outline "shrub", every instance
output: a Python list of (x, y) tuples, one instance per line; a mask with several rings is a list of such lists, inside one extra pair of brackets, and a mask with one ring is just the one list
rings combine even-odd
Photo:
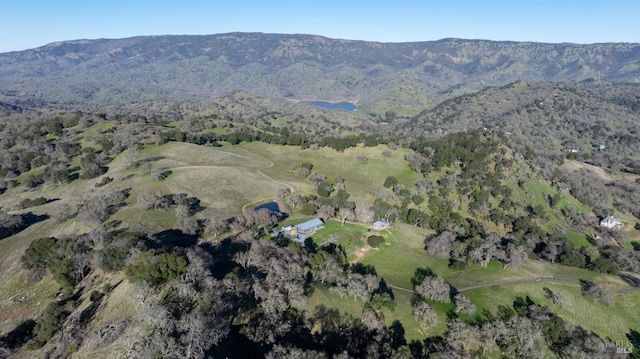
[(394, 177), (392, 176), (390, 176), (386, 178), (384, 183), (384, 187), (389, 188), (390, 188), (398, 184), (398, 180)]
[(64, 260), (58, 261), (52, 266), (51, 270), (55, 281), (64, 289), (69, 288), (73, 288), (81, 279), (77, 271), (72, 262), (71, 258), (65, 258)]
[(101, 187), (107, 184), (112, 182), (113, 180), (113, 178), (105, 176), (105, 177), (102, 178), (101, 182), (96, 183), (95, 186), (96, 188)]
[(618, 273), (618, 269), (613, 261), (607, 258), (603, 257), (599, 257), (593, 261), (590, 266), (591, 269), (598, 272), (603, 273), (615, 275), (619, 274)]
[(44, 183), (44, 181), (41, 176), (39, 176), (29, 175), (24, 181), (25, 186), (29, 188), (34, 188)]
[(566, 308), (567, 304), (567, 300), (565, 296), (559, 292), (555, 292), (548, 288), (549, 287), (544, 287), (543, 289), (545, 293), (545, 296), (549, 299), (556, 305), (561, 308)]
[(102, 258), (100, 265), (102, 269), (108, 272), (115, 272), (120, 270), (124, 267), (126, 259), (128, 258), (130, 250), (135, 244), (144, 239), (144, 235), (133, 233), (125, 232), (118, 235), (107, 245), (101, 250)]
[(423, 281), (425, 277), (431, 277), (435, 276), (435, 273), (428, 267), (420, 267), (415, 270), (414, 275), (411, 280), (412, 286), (414, 287), (420, 285)]
[(318, 207), (313, 203), (305, 203), (303, 206), (302, 210), (302, 214), (307, 215), (313, 215), (317, 213)]
[(171, 280), (179, 279), (182, 274), (186, 273), (187, 267), (187, 262), (185, 258), (167, 253), (163, 253), (159, 255), (150, 252), (146, 252), (136, 257), (131, 265), (125, 268), (125, 274), (128, 280), (132, 282), (145, 281), (152, 285), (157, 286)]
[(33, 241), (26, 250), (21, 259), (23, 266), (30, 269), (41, 268), (46, 268), (54, 263), (57, 259), (55, 252), (59, 246), (55, 238), (41, 238)]
[(587, 297), (594, 301), (601, 301), (606, 305), (612, 307), (615, 303), (613, 294), (609, 288), (595, 284), (595, 283), (588, 281), (581, 280), (581, 285), (583, 294)]
[(103, 296), (104, 298), (104, 294), (98, 291), (95, 291), (95, 290), (91, 292), (90, 297), (90, 301), (94, 302), (100, 300)]
[(53, 302), (47, 307), (38, 320), (33, 332), (35, 336), (34, 340), (31, 342), (30, 347), (35, 349), (40, 348), (45, 345), (47, 341), (53, 337), (62, 327), (64, 320), (69, 314), (59, 302)]
[(374, 248), (377, 248), (386, 241), (384, 239), (382, 236), (373, 235), (368, 237), (367, 241), (370, 246)]
[(568, 251), (564, 253), (563, 253), (560, 258), (560, 262), (565, 265), (570, 266), (579, 267), (583, 267), (586, 263), (585, 257), (582, 255), (574, 251)]
[(24, 199), (20, 202), (19, 207), (23, 209), (42, 205), (46, 204), (48, 201), (46, 198), (42, 197), (37, 197), (39, 198), (31, 199)]

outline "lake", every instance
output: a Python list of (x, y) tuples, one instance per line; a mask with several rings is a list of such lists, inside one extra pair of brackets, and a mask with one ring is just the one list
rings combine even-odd
[(316, 101), (302, 101), (302, 103), (309, 104), (318, 107), (326, 109), (335, 110), (340, 110), (350, 112), (352, 112), (358, 107), (354, 104), (346, 101), (340, 102), (334, 103), (336, 102)]

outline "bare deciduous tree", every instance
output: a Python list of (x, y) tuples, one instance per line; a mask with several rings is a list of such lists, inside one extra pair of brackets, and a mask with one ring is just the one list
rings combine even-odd
[(615, 303), (613, 294), (609, 288), (587, 281), (582, 281), (582, 290), (584, 295), (591, 299), (595, 301), (600, 301), (607, 305), (612, 307)]
[(512, 244), (508, 244), (506, 252), (505, 266), (510, 265), (514, 267), (518, 267), (525, 261), (528, 256), (528, 252), (526, 248)]
[(342, 225), (344, 225), (345, 221), (349, 220), (351, 221), (355, 219), (355, 213), (354, 209), (350, 208), (340, 208), (339, 211), (339, 215), (342, 222)]
[(322, 218), (325, 221), (335, 216), (335, 209), (333, 206), (327, 205), (321, 205), (318, 210), (317, 213), (318, 217)]
[(374, 203), (369, 200), (357, 200), (356, 203), (355, 214), (356, 212), (356, 219), (360, 222), (364, 223), (373, 222), (375, 214), (372, 208)]
[(413, 314), (423, 330), (426, 331), (437, 321), (437, 315), (434, 309), (426, 303), (421, 301), (417, 304), (413, 306)]
[(428, 276), (423, 279), (422, 283), (418, 285), (414, 288), (417, 293), (426, 298), (428, 298), (442, 302), (449, 303), (451, 300), (450, 296), (451, 292), (451, 288), (449, 284), (441, 278), (437, 277)]
[(501, 241), (500, 237), (492, 233), (488, 233), (490, 234), (485, 235), (482, 242), (479, 246), (472, 249), (469, 253), (469, 258), (479, 263), (482, 267), (486, 267), (491, 259), (500, 259), (504, 260), (505, 256), (505, 253), (501, 245)]
[(452, 231), (445, 230), (437, 235), (426, 239), (425, 241), (427, 253), (433, 256), (444, 259), (448, 259), (454, 242), (455, 242), (455, 235)]
[(276, 193), (276, 197), (281, 198), (283, 198), (291, 194), (291, 189), (288, 187), (282, 187), (278, 189)]
[(563, 294), (556, 291), (553, 291), (547, 287), (544, 287), (543, 289), (545, 293), (545, 296), (549, 299), (556, 305), (561, 308), (565, 308), (567, 304), (567, 300), (566, 298)]
[(471, 315), (475, 313), (476, 312), (476, 308), (470, 300), (465, 296), (461, 293), (457, 293), (454, 297), (454, 300), (456, 308), (455, 310), (456, 312), (460, 312)]

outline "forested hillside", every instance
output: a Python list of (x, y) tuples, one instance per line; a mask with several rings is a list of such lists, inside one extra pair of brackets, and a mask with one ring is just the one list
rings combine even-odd
[(162, 36), (107, 40), (83, 40), (54, 43), (32, 50), (0, 54), (0, 100), (25, 101), (41, 105), (53, 103), (82, 110), (90, 109), (113, 110), (122, 106), (154, 100), (169, 100), (176, 103), (207, 101), (213, 97), (241, 90), (256, 96), (295, 99), (316, 99), (328, 101), (350, 101), (365, 109), (382, 114), (389, 109), (402, 114), (413, 114), (453, 97), (480, 90), (488, 86), (500, 86), (516, 81), (532, 81), (575, 82), (590, 80), (618, 83), (627, 82), (637, 83), (640, 79), (640, 45), (615, 43), (586, 45), (504, 42), (452, 39), (427, 42), (397, 43), (384, 43), (331, 39), (319, 36), (248, 33), (232, 33), (206, 36)]
[(474, 128), (486, 128), (519, 137), (537, 150), (558, 152), (576, 150), (580, 153), (589, 152), (595, 147), (605, 146), (609, 152), (624, 155), (632, 155), (639, 152), (637, 132), (640, 121), (640, 86), (632, 84), (608, 84), (588, 82), (575, 84), (540, 82), (535, 83), (515, 82), (501, 87), (491, 87), (478, 92), (448, 100), (429, 110), (425, 111), (406, 123), (398, 124), (398, 128), (409, 136), (417, 134), (432, 136)]

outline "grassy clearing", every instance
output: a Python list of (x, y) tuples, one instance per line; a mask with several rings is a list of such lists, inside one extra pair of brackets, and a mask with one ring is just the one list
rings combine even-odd
[(149, 146), (142, 151), (143, 158), (156, 159), (150, 163), (153, 168), (171, 171), (170, 176), (161, 182), (164, 187), (162, 193), (185, 193), (200, 199), (202, 206), (207, 207), (201, 216), (216, 216), (222, 218), (226, 218), (239, 214), (244, 205), (250, 202), (274, 198), (277, 189), (284, 185), (259, 173), (271, 164), (258, 155), (237, 147), (227, 146), (220, 148), (206, 147), (183, 143), (171, 143), (160, 146)]
[(330, 220), (325, 223), (324, 228), (313, 235), (314, 242), (319, 245), (333, 241), (342, 244), (349, 256), (362, 247), (366, 244), (366, 239), (369, 235), (368, 230), (369, 226), (362, 224), (346, 223), (342, 226), (340, 221), (334, 220)]
[(424, 239), (429, 232), (427, 230), (404, 224), (396, 224), (394, 229), (382, 231), (382, 234), (385, 238), (386, 244), (382, 245), (378, 250), (367, 252), (361, 261), (364, 264), (372, 265), (375, 267), (379, 277), (383, 278), (391, 284), (406, 288), (411, 288), (411, 278), (418, 267), (430, 267), (439, 275), (449, 271), (448, 265), (447, 261), (428, 256), (424, 250)]
[(621, 172), (613, 172), (600, 167), (588, 164), (583, 162), (571, 160), (565, 160), (563, 166), (568, 169), (574, 170), (586, 169), (596, 174), (605, 180), (610, 181), (621, 179), (636, 180), (634, 179), (640, 178), (640, 176), (634, 174)]
[[(34, 225), (16, 235), (0, 240), (0, 271), (1, 275), (0, 286), (0, 333), (5, 333), (12, 329), (19, 323), (26, 319), (35, 317), (40, 314), (54, 297), (59, 287), (50, 275), (37, 283), (30, 284), (26, 282), (20, 260), (26, 249), (34, 239), (48, 235), (52, 228), (51, 224), (43, 222)], [(25, 300), (18, 300), (24, 295)]]
[(576, 232), (572, 230), (567, 230), (567, 232), (566, 239), (569, 241), (577, 248), (591, 247), (593, 246), (588, 240), (585, 234)]
[[(478, 307), (486, 309), (495, 314), (498, 306), (503, 305), (511, 308), (516, 296), (524, 297), (528, 296), (537, 304), (547, 307), (567, 321), (580, 326), (603, 337), (609, 337), (614, 340), (624, 340), (626, 335), (631, 329), (638, 330), (640, 326), (636, 319), (640, 317), (640, 309), (635, 305), (640, 297), (640, 293), (636, 291), (623, 293), (618, 291), (615, 295), (616, 303), (615, 307), (608, 307), (601, 303), (592, 301), (582, 295), (579, 285), (573, 285), (553, 283), (528, 283), (504, 287), (499, 286), (466, 291), (465, 295)], [(565, 308), (558, 307), (545, 296), (544, 287), (548, 287), (553, 291), (561, 294), (568, 300)]]
[[(317, 150), (303, 149), (296, 147), (286, 146), (277, 146), (254, 142), (237, 146), (253, 153), (257, 153), (274, 163), (273, 167), (263, 171), (275, 178), (288, 178), (295, 176), (291, 170), (291, 164), (302, 161), (311, 162), (314, 166), (312, 171), (330, 176), (340, 175), (345, 178), (346, 188), (353, 198), (370, 198), (369, 190), (374, 187), (382, 187), (385, 180), (388, 176), (393, 175), (403, 184), (409, 187), (422, 177), (410, 169), (404, 157), (408, 150), (392, 150), (389, 157), (382, 155), (383, 151), (388, 150), (387, 146), (365, 147), (361, 146), (348, 149), (341, 153), (329, 148), (321, 148)], [(368, 158), (368, 162), (364, 163), (358, 161), (359, 155)]]
[[(438, 320), (427, 332), (423, 331), (413, 316), (411, 304), (411, 294), (398, 291), (394, 291), (394, 306), (385, 306), (378, 311), (384, 316), (386, 326), (390, 326), (394, 320), (399, 320), (404, 325), (406, 341), (417, 340), (422, 340), (426, 337), (437, 336), (443, 334), (446, 330), (446, 310), (439, 310), (439, 303), (430, 303), (438, 312)], [(324, 286), (315, 286), (312, 294), (303, 309), (312, 313), (316, 307), (322, 305), (337, 309), (340, 313), (349, 315), (357, 319), (361, 318), (365, 302), (359, 299), (354, 300), (353, 297), (345, 297), (341, 299), (339, 295), (330, 292), (328, 288)]]
[[(640, 292), (616, 292), (616, 307), (610, 308), (582, 297), (578, 283), (580, 279), (588, 280), (614, 288), (623, 288), (628, 287), (621, 279), (581, 269), (535, 260), (528, 261), (518, 268), (504, 267), (498, 262), (490, 262), (487, 267), (472, 265), (464, 271), (453, 271), (447, 265), (447, 261), (434, 258), (427, 255), (423, 248), (423, 241), (426, 234), (408, 226), (398, 225), (386, 238), (388, 244), (375, 251), (368, 251), (360, 262), (375, 266), (378, 275), (390, 284), (411, 289), (410, 279), (417, 267), (429, 267), (437, 274), (459, 289), (475, 285), (517, 280), (535, 280), (530, 283), (512, 285), (494, 286), (466, 291), (465, 293), (479, 309), (487, 309), (495, 313), (498, 305), (511, 306), (516, 297), (529, 295), (537, 303), (548, 306), (564, 318), (600, 335), (622, 340), (630, 328), (637, 328), (637, 318), (640, 318), (640, 309), (634, 305), (640, 296)], [(573, 303), (566, 309), (555, 308), (544, 295), (541, 289), (545, 286), (562, 290)], [(534, 282), (538, 278), (555, 278), (575, 282), (575, 285), (544, 282)], [(445, 315), (447, 308), (439, 308), (436, 303), (433, 307), (439, 310), (439, 315)], [(590, 312), (596, 313), (594, 322), (590, 318)]]

